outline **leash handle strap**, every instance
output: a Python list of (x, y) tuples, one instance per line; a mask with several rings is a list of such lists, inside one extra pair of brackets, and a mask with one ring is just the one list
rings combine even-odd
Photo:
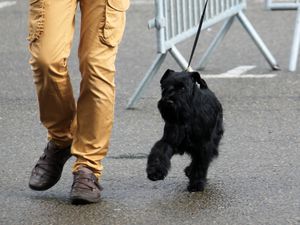
[(195, 40), (193, 46), (189, 61), (188, 66), (186, 70), (188, 70), (191, 64), (192, 59), (194, 55), (195, 50), (197, 45), (200, 34), (201, 33), (202, 25), (204, 21), (205, 14), (207, 6), (209, 0), (206, 0), (204, 8), (202, 14), (201, 19), (199, 24), (198, 29)]

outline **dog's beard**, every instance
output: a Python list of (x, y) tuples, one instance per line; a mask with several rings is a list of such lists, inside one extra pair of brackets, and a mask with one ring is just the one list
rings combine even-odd
[(184, 123), (189, 117), (190, 119), (191, 112), (190, 107), (188, 103), (188, 101), (180, 101), (177, 99), (166, 99), (162, 98), (158, 103), (158, 107), (162, 117), (165, 121), (172, 123)]

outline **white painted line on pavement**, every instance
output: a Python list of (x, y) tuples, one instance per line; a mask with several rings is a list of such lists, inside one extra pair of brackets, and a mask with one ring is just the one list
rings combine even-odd
[(148, 0), (131, 0), (130, 3), (131, 1), (131, 5), (153, 5), (154, 3), (154, 1)]
[(251, 65), (249, 66), (240, 66), (228, 71), (225, 73), (224, 74), (220, 74), (221, 76), (232, 75), (237, 75), (235, 76), (241, 75), (255, 68), (257, 66)]
[(3, 1), (5, 2), (0, 2), (0, 9), (3, 8), (11, 6), (16, 4), (16, 1)]
[(214, 79), (217, 78), (224, 79), (241, 78), (258, 78), (256, 79), (263, 78), (273, 78), (277, 76), (276, 74), (253, 74), (237, 75), (228, 75), (224, 76), (213, 74), (209, 75), (202, 75), (200, 76), (206, 79), (210, 79), (210, 78)]
[(226, 72), (227, 73), (217, 74), (204, 75), (201, 77), (206, 78), (223, 78), (221, 79), (228, 78), (266, 78), (272, 78), (278, 76), (275, 74), (245, 74), (246, 72), (255, 68), (257, 66), (240, 66), (233, 69)]

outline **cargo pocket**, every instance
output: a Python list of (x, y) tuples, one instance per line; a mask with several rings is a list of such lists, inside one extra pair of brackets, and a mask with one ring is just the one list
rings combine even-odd
[(129, 7), (130, 3), (129, 4), (129, 0), (107, 0), (105, 11), (105, 20), (104, 25), (100, 27), (99, 32), (99, 37), (101, 42), (111, 47), (113, 47), (117, 46), (120, 42), (122, 38), (124, 32), (126, 20), (126, 11)]
[(28, 31), (29, 33), (27, 39), (28, 41), (32, 42), (39, 39), (42, 34), (44, 29), (45, 15), (45, 0), (29, 0), (29, 8), (28, 27)]

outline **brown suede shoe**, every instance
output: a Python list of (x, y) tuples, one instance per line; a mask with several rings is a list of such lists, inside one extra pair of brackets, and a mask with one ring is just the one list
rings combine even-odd
[(74, 175), (74, 179), (70, 195), (71, 203), (74, 204), (83, 204), (96, 203), (100, 201), (100, 197), (101, 197), (100, 193), (103, 189), (98, 182), (97, 178), (89, 168), (84, 167), (80, 167), (78, 171), (73, 173)]
[(59, 180), (61, 176), (64, 164), (71, 157), (70, 146), (64, 149), (60, 149), (51, 141), (49, 141), (45, 149), (43, 155), (39, 159), (32, 171), (32, 173), (29, 182), (29, 187), (34, 190), (41, 191), (46, 190), (54, 186)]

